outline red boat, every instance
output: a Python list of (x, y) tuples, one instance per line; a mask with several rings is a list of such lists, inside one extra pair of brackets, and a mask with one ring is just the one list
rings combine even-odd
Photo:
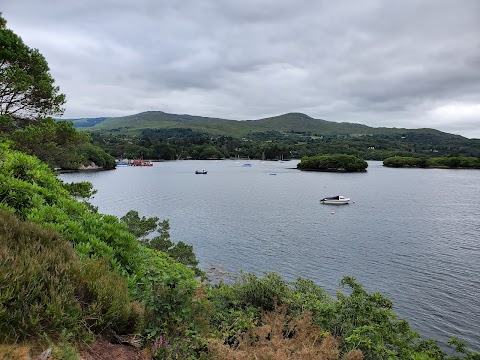
[(142, 159), (138, 159), (140, 160), (133, 160), (131, 164), (133, 166), (153, 166), (153, 163), (149, 161), (145, 161)]

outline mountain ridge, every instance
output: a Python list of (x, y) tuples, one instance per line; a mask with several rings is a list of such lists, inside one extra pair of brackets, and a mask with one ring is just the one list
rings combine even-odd
[(411, 129), (405, 128), (373, 127), (358, 123), (344, 122), (337, 122), (313, 118), (306, 114), (296, 112), (292, 112), (264, 118), (239, 120), (183, 114), (174, 114), (156, 110), (151, 110), (135, 114), (118, 117), (103, 117), (63, 119), (73, 123), (76, 128), (88, 131), (114, 131), (120, 133), (139, 134), (142, 130), (149, 129), (180, 128), (188, 127), (196, 131), (206, 132), (215, 135), (245, 136), (257, 132), (277, 131), (282, 132), (308, 132), (319, 135), (355, 135), (362, 136), (369, 135), (417, 133), (468, 139), (460, 135), (453, 134), (430, 128), (421, 128)]

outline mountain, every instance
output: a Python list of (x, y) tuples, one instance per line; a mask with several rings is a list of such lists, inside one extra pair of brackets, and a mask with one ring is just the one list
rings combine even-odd
[(361, 156), (366, 159), (382, 160), (391, 156), (451, 156), (480, 157), (480, 139), (472, 139), (427, 128), (417, 129), (374, 127), (348, 122), (339, 123), (311, 117), (301, 113), (291, 113), (255, 120), (234, 120), (188, 115), (171, 114), (159, 111), (149, 111), (129, 116), (71, 120), (80, 130), (92, 132), (92, 141), (114, 157), (146, 158), (155, 159), (196, 158), (194, 159), (233, 157), (240, 155), (246, 158), (260, 158), (264, 156), (269, 159), (292, 156), (299, 157), (320, 154), (345, 154)]
[(139, 134), (145, 129), (189, 128), (195, 131), (208, 133), (214, 135), (228, 135), (236, 137), (241, 137), (252, 133), (276, 131), (281, 132), (311, 133), (313, 135), (348, 135), (352, 136), (371, 135), (388, 135), (413, 133), (438, 137), (463, 138), (459, 135), (449, 134), (433, 129), (415, 129), (375, 127), (370, 127), (365, 125), (345, 122), (339, 123), (320, 119), (316, 119), (301, 113), (289, 113), (277, 116), (255, 120), (232, 120), (199, 116), (171, 114), (160, 111), (149, 111), (122, 117), (105, 117), (74, 119), (66, 119), (72, 121), (75, 127), (90, 131), (115, 132), (129, 134)]

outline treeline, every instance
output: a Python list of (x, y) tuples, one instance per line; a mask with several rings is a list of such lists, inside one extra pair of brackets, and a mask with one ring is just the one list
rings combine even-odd
[(317, 154), (343, 154), (352, 155), (369, 160), (383, 160), (392, 156), (410, 156), (415, 155), (425, 157), (451, 156), (468, 157), (480, 157), (480, 141), (454, 137), (425, 134), (385, 135), (381, 134), (369, 136), (339, 135), (321, 135), (304, 132), (290, 132), (284, 133), (277, 131), (259, 132), (253, 133), (243, 138), (228, 136), (212, 135), (187, 128), (169, 128), (165, 129), (144, 129), (139, 136), (125, 135), (113, 132), (98, 132), (92, 133), (93, 142), (114, 157), (140, 158), (164, 160), (183, 159), (215, 159), (240, 157), (244, 158), (274, 160), (279, 159), (301, 158), (305, 156), (313, 156)]
[(229, 136), (210, 136), (209, 134), (196, 132), (189, 129), (177, 128), (179, 129), (151, 129), (143, 131), (141, 135), (137, 137), (99, 133), (92, 133), (92, 140), (94, 144), (100, 147), (116, 158), (140, 158), (157, 160), (202, 159), (220, 159), (241, 157), (242, 158), (276, 160), (283, 158), (288, 159), (294, 157), (288, 145), (277, 142), (262, 142), (236, 138)]
[(383, 165), (387, 167), (392, 167), (396, 168), (405, 167), (432, 168), (465, 168), (480, 169), (480, 158), (468, 157), (434, 157), (430, 158), (408, 157), (394, 156), (396, 157), (389, 157), (383, 161)]

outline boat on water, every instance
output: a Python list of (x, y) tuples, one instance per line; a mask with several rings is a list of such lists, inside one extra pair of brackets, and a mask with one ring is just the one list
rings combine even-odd
[(241, 166), (246, 167), (250, 167), (253, 165), (250, 163), (245, 163)]
[(320, 203), (324, 204), (328, 204), (337, 205), (347, 204), (350, 202), (350, 198), (347, 198), (343, 196), (336, 196), (332, 197), (327, 197), (320, 200)]
[(116, 165), (118, 167), (125, 167), (129, 165), (129, 160), (126, 158), (122, 158), (124, 159), (115, 159)]
[(196, 169), (195, 174), (207, 174), (207, 170), (203, 169), (204, 170), (197, 170)]
[(149, 161), (144, 161), (143, 159), (139, 159), (137, 160), (133, 160), (131, 163), (132, 166), (153, 166), (153, 163)]

